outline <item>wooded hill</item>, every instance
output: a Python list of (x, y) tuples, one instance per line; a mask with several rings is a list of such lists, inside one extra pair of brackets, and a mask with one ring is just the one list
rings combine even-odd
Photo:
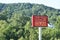
[(50, 24), (51, 23), (55, 26), (52, 28), (48, 28), (50, 27), (46, 28), (43, 28), (42, 31), (42, 40), (56, 40), (60, 39), (60, 10), (58, 9), (57, 9), (43, 5), (44, 4), (38, 4), (24, 3), (20, 3), (8, 4), (4, 4), (0, 3), (0, 40), (12, 40), (10, 39), (17, 40), (38, 40), (38, 28), (31, 27), (31, 16), (34, 15), (47, 15), (48, 16), (48, 20)]

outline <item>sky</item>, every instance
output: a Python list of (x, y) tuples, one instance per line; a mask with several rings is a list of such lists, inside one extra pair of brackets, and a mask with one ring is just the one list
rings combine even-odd
[(7, 3), (5, 4), (12, 3), (32, 3), (39, 4), (43, 4), (47, 6), (52, 7), (56, 9), (60, 9), (60, 0), (0, 0), (0, 3)]

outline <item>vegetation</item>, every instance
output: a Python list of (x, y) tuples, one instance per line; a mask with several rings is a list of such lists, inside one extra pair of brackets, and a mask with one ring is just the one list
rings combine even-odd
[(15, 4), (17, 3), (11, 4), (4, 4), (0, 3), (0, 40), (38, 40), (38, 28), (34, 27), (36, 28), (32, 27), (31, 26), (31, 16), (34, 15), (47, 15), (48, 16), (48, 20), (50, 24), (51, 23), (54, 25), (53, 28), (48, 28), (50, 27), (44, 28), (42, 28), (42, 40), (56, 40), (60, 39), (60, 10), (59, 9), (55, 9), (50, 7), (45, 6), (42, 4), (38, 4), (24, 3), (19, 3)]

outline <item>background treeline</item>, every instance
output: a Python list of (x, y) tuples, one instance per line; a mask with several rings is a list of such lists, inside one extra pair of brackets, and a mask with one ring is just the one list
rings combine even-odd
[(60, 10), (59, 9), (55, 9), (50, 7), (48, 7), (42, 4), (38, 4), (24, 3), (20, 3), (8, 4), (4, 4), (0, 3), (0, 40), (38, 40), (38, 28), (34, 27), (36, 28), (32, 27), (31, 26), (31, 16), (34, 15), (47, 15), (48, 17), (49, 24), (53, 24), (53, 27), (49, 28), (51, 27), (43, 28), (42, 29), (42, 40), (56, 40), (60, 39)]

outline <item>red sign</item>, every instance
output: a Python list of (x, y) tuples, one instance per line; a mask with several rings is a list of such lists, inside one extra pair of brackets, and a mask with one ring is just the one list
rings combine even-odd
[(33, 15), (32, 18), (32, 26), (37, 27), (47, 27), (48, 25), (48, 16), (39, 16)]

